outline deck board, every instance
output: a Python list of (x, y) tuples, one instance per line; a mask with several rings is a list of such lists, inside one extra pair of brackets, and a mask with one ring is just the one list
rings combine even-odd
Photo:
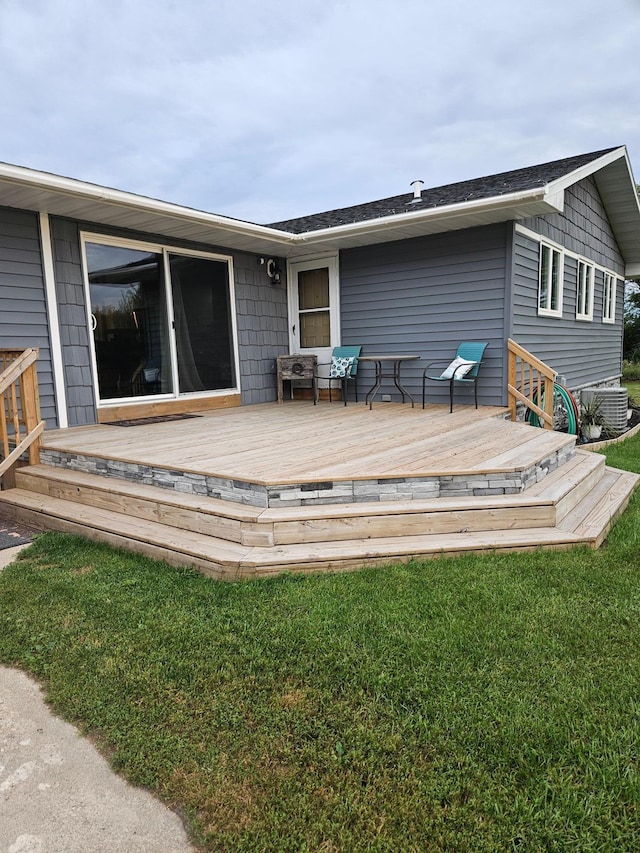
[(446, 406), (429, 406), (424, 410), (400, 404), (381, 404), (373, 407), (320, 403), (294, 402), (281, 405), (268, 404), (213, 411), (194, 419), (129, 427), (100, 425), (45, 432), (43, 447), (148, 465), (178, 468), (185, 471), (268, 484), (313, 481), (365, 479), (380, 477), (422, 477), (526, 467), (528, 449), (537, 456), (547, 447), (551, 453), (570, 437), (498, 419), (505, 410), (493, 407), (458, 407), (451, 415)]

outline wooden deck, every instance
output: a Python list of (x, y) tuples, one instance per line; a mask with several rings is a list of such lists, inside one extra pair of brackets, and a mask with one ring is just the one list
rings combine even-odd
[(178, 468), (190, 472), (265, 484), (459, 474), (483, 471), (506, 471), (523, 465), (528, 458), (536, 458), (544, 451), (561, 447), (567, 442), (567, 436), (501, 420), (507, 409), (460, 407), (450, 414), (447, 406), (429, 406), (424, 410), (400, 404), (378, 403), (371, 411), (364, 405), (319, 404), (315, 407), (308, 402), (292, 402), (281, 405), (267, 404), (211, 412), (192, 419), (132, 427), (100, 425), (45, 432), (42, 448), (127, 461), (150, 466)]
[(41, 464), (18, 470), (15, 488), (0, 492), (0, 513), (36, 527), (77, 533), (167, 560), (176, 565), (191, 565), (217, 578), (236, 579), (267, 576), (284, 571), (336, 571), (444, 554), (567, 547), (582, 543), (598, 548), (639, 482), (637, 476), (605, 467), (605, 457), (575, 449), (575, 437), (504, 421), (504, 409), (460, 407), (450, 414), (447, 407), (429, 406), (426, 410), (382, 402), (373, 406), (295, 402), (219, 410), (190, 419), (131, 426), (100, 425), (45, 432)]

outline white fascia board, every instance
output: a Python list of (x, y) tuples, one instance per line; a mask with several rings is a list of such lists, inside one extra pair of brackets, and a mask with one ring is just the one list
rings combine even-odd
[(634, 177), (631, 165), (626, 148), (624, 148), (624, 158), (627, 168), (629, 174), (629, 178), (631, 186), (634, 190), (633, 195), (635, 202), (635, 206), (639, 216), (640, 216), (640, 197), (637, 190), (637, 184)]
[(400, 227), (405, 224), (424, 222), (435, 219), (445, 219), (464, 214), (470, 214), (493, 210), (507, 209), (529, 203), (533, 204), (542, 202), (549, 205), (549, 212), (561, 211), (563, 207), (563, 200), (557, 193), (549, 194), (546, 187), (540, 187), (532, 190), (442, 206), (399, 214), (389, 215), (371, 220), (329, 227), (297, 235), (298, 243), (305, 244), (348, 235), (352, 236), (385, 230), (390, 227)]
[(276, 229), (162, 201), (131, 193), (104, 187), (98, 185), (5, 163), (0, 163), (0, 180), (16, 185), (28, 187), (127, 208), (170, 216), (174, 218), (216, 227), (225, 230), (240, 232), (251, 237), (266, 238), (286, 245), (294, 242), (290, 233)]
[(125, 210), (147, 213), (151, 216), (164, 216), (187, 223), (215, 228), (245, 237), (249, 241), (270, 241), (273, 252), (279, 247), (283, 253), (334, 239), (372, 235), (405, 225), (425, 223), (500, 211), (507, 213), (510, 209), (519, 208), (518, 219), (523, 216), (522, 207), (535, 206), (530, 215), (540, 215), (540, 204), (548, 212), (562, 212), (564, 205), (563, 191), (554, 185), (541, 186), (524, 191), (403, 213), (296, 234), (272, 228), (145, 197), (139, 195), (0, 162), (0, 181), (50, 193), (112, 206), (118, 206)]
[(628, 166), (630, 175), (632, 180), (631, 169), (625, 146), (622, 146), (601, 156), (578, 168), (564, 176), (553, 181), (548, 184), (549, 191), (554, 192), (559, 190), (563, 191), (569, 187), (600, 170), (611, 163), (621, 158), (625, 158)]
[(550, 204), (555, 207), (556, 211), (560, 213), (564, 213), (565, 199), (565, 193), (564, 189), (559, 189), (555, 187), (551, 190), (548, 186), (545, 200)]

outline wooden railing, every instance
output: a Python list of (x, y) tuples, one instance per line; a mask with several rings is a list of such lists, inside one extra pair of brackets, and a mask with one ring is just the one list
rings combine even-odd
[(557, 374), (554, 370), (511, 339), (507, 341), (508, 353), (508, 398), (512, 421), (516, 420), (517, 402), (523, 403), (527, 408), (536, 413), (542, 421), (545, 429), (553, 429), (554, 382)]
[(27, 450), (30, 464), (37, 464), (39, 459), (40, 436), (45, 428), (45, 422), (41, 420), (36, 364), (39, 354), (37, 349), (31, 348), (26, 350), (8, 349), (0, 349), (0, 477), (8, 472)]

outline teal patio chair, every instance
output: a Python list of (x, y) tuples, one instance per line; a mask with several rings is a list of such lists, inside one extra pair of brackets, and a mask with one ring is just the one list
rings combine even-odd
[[(426, 381), (449, 382), (450, 412), (453, 411), (454, 384), (460, 384), (473, 385), (474, 389), (475, 408), (478, 409), (477, 388), (477, 380), (484, 353), (488, 345), (488, 342), (462, 342), (458, 347), (454, 360), (449, 365), (445, 359), (428, 363), (423, 373), (422, 386), (422, 406), (424, 410), (426, 399)], [(447, 366), (440, 374), (435, 375), (434, 365)]]
[(362, 347), (360, 346), (341, 346), (333, 348), (332, 353), (328, 377), (324, 376), (323, 379), (328, 379), (329, 387), (329, 402), (332, 402), (332, 386), (334, 382), (339, 382), (341, 387), (342, 397), (345, 407), (347, 404), (347, 388), (349, 380), (353, 380), (356, 402), (358, 402), (357, 383), (357, 375), (358, 361)]

